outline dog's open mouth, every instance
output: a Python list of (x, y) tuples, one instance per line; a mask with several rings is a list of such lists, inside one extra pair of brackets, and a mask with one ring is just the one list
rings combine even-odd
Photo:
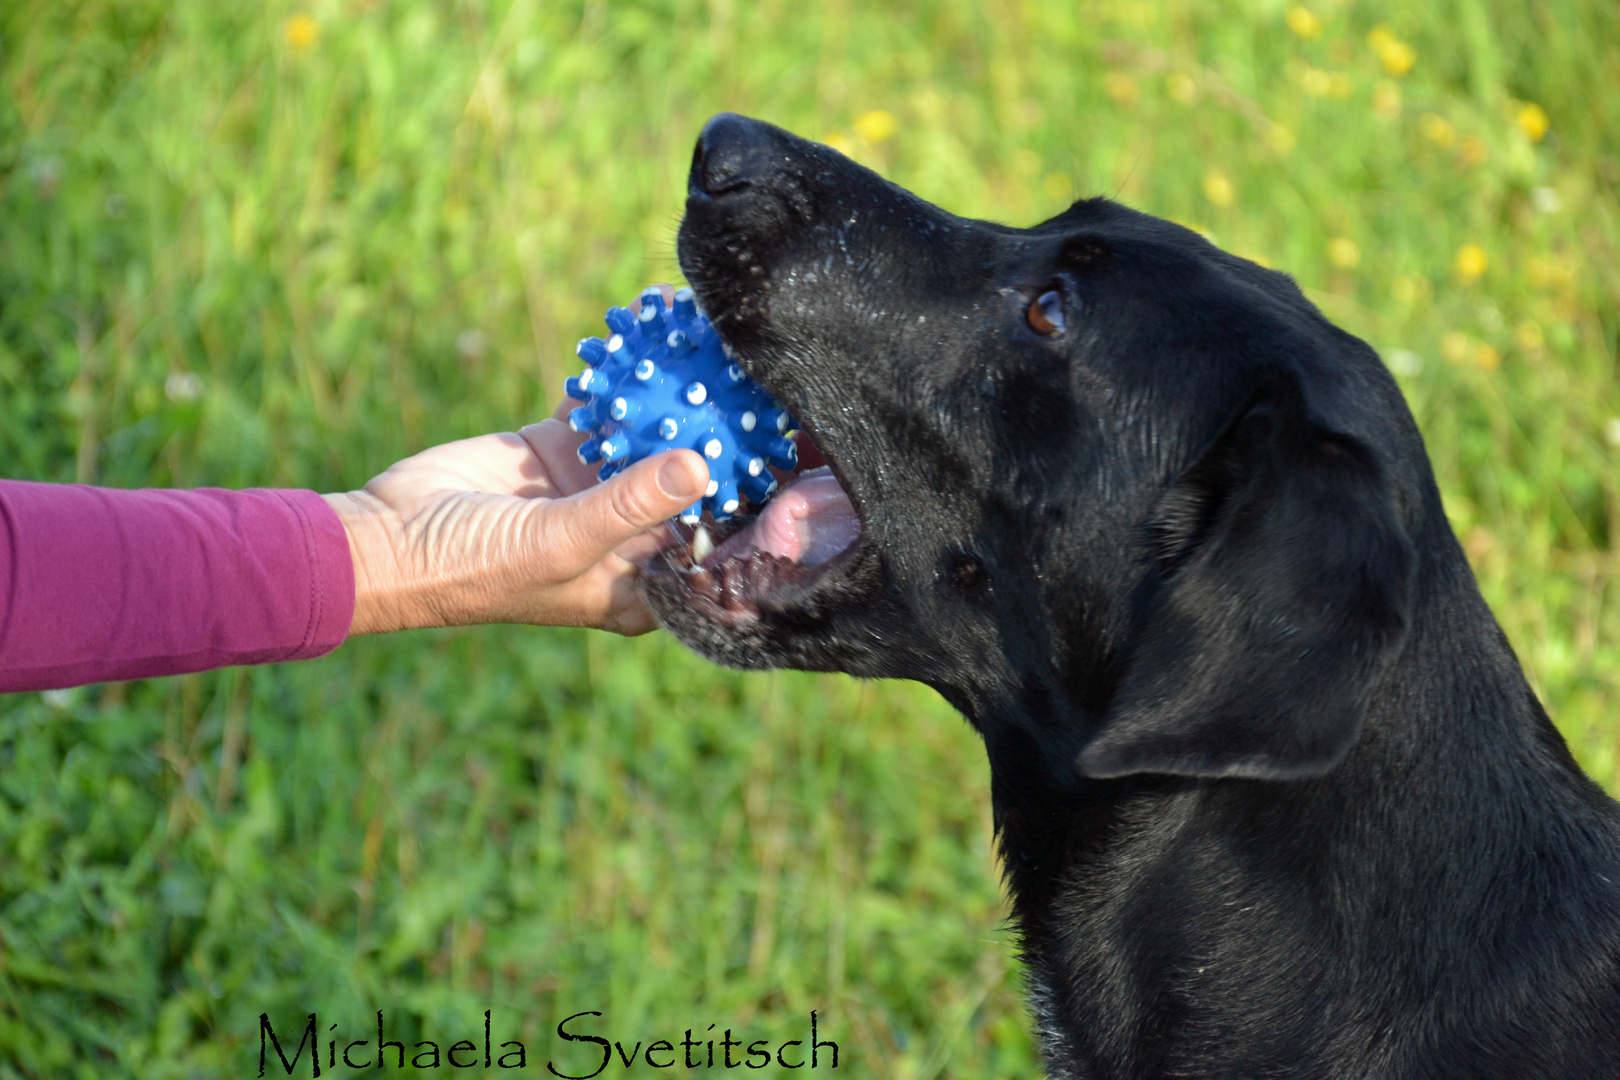
[(646, 569), (649, 574), (678, 575), (693, 607), (712, 618), (731, 624), (758, 618), (762, 606), (771, 607), (798, 599), (837, 570), (840, 556), (854, 547), (862, 527), (850, 499), (828, 466), (823, 465), (797, 474), (754, 515), (740, 515), (719, 526), (707, 518), (694, 528), (671, 523), (682, 542), (664, 549)]

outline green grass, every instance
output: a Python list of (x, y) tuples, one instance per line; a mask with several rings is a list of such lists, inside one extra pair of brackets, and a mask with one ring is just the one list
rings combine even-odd
[[(549, 414), (578, 337), (646, 282), (677, 277), (673, 248), (691, 139), (711, 111), (734, 108), (828, 140), (950, 210), (1027, 225), (1092, 192), (1200, 227), (1225, 246), (1294, 273), (1327, 314), (1392, 357), (1487, 595), (1580, 761), (1612, 789), (1620, 786), (1620, 603), (1610, 591), (1620, 539), (1620, 195), (1620, 10), (1607, 0), (1312, 5), (1319, 36), (1294, 33), (1284, 3), (826, 3), (317, 0), (313, 7), (134, 0), (13, 0), (0, 14), (0, 473), (111, 484), (354, 486), (413, 449)], [(351, 1039), (374, 1037), (374, 1010), (388, 1009), (391, 1038), (481, 1039), (482, 1013), (530, 1049), (528, 1076), (595, 1061), (551, 1034), (563, 1015), (597, 1008), (611, 1037), (654, 1040), (716, 1023), (777, 1041), (799, 1037), (814, 1008), (858, 1077), (1029, 1076), (1035, 1070), (994, 872), (983, 752), (966, 726), (924, 689), (787, 673), (745, 676), (708, 667), (668, 640), (487, 627), (353, 642), (321, 662), (0, 699), (0, 1077), (224, 1077), (256, 1073), (259, 1012), (289, 1032), (312, 1009)], [(1381, 21), (1416, 54), (1404, 76), (1384, 71), (1367, 35)], [(1544, 108), (1551, 130), (1535, 142), (1518, 123), (1524, 101)], [(1487, 256), (1473, 281), (1456, 269), (1466, 244)], [(316, 37), (300, 48), (289, 17), (313, 15)]]

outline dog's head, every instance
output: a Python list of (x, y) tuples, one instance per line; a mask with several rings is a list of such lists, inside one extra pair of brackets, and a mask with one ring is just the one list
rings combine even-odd
[(706, 125), (696, 148), (678, 250), (683, 269), (734, 358), (797, 416), (831, 469), (787, 489), (753, 525), (724, 543), (699, 575), (656, 566), (644, 577), (646, 598), (664, 626), (712, 660), (741, 667), (792, 667), (925, 681), (978, 722), (993, 750), (1096, 778), (1150, 772), (1290, 778), (1327, 771), (1355, 740), (1367, 689), (1402, 641), (1415, 590), (1412, 534), (1438, 512), (1420, 440), (1394, 383), (1369, 347), (1329, 325), (1287, 277), (1220, 251), (1189, 230), (1094, 198), (1028, 230), (950, 216), (828, 148), (759, 122), (723, 113)]

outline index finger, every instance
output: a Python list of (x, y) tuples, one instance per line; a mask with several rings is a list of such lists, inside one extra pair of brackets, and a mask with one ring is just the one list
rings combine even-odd
[[(572, 495), (598, 483), (596, 467), (582, 462), (577, 455), (577, 449), (587, 436), (575, 433), (559, 417), (522, 427), (518, 434), (528, 446), (563, 495)], [(578, 407), (570, 398), (565, 404), (565, 408)]]

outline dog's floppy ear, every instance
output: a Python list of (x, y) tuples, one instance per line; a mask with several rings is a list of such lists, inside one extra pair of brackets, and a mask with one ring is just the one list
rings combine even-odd
[(1251, 401), (1168, 491), (1153, 524), (1160, 571), (1145, 589), (1117, 691), (1100, 728), (1078, 758), (1082, 773), (1100, 779), (1138, 773), (1285, 779), (1322, 775), (1343, 758), (1358, 734), (1369, 684), (1403, 640), (1411, 605), (1415, 557), (1399, 519), (1393, 485), (1368, 446), (1313, 422), (1297, 381), (1280, 375)]

